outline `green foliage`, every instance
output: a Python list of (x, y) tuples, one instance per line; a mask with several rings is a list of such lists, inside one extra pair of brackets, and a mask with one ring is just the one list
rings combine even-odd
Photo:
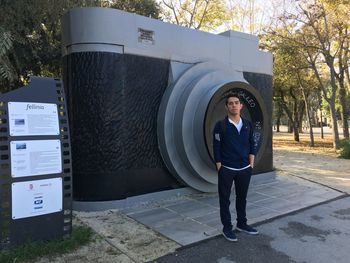
[(13, 40), (11, 35), (10, 32), (4, 31), (4, 30), (1, 26), (0, 29), (0, 57), (4, 56), (7, 52), (9, 50), (12, 48), (12, 44)]
[(61, 77), (61, 27), (60, 20), (63, 14), (72, 8), (79, 7), (108, 7), (117, 8), (147, 16), (151, 16), (157, 18), (159, 15), (159, 7), (154, 0), (115, 0), (111, 1), (103, 0), (18, 0), (0, 0), (0, 92), (5, 92), (25, 85), (30, 75), (50, 77)]
[(65, 1), (45, 0), (39, 1), (19, 0), (15, 1), (5, 0), (1, 2), (0, 11), (1, 15), (0, 22), (3, 29), (11, 35), (12, 41), (12, 47), (6, 51), (5, 58), (7, 58), (6, 64), (12, 71), (11, 77), (0, 74), (0, 91), (4, 92), (24, 85), (28, 79), (29, 75), (47, 76), (42, 73), (46, 70), (58, 77), (60, 76), (61, 59), (60, 44), (60, 18), (64, 12), (68, 9), (77, 5), (79, 1)]
[(115, 8), (133, 13), (134, 13), (145, 16), (150, 17), (157, 19), (159, 18), (160, 8), (158, 4), (153, 0), (118, 0), (111, 4), (110, 8)]
[(9, 58), (9, 54), (12, 49), (13, 45), (13, 39), (12, 35), (9, 31), (5, 31), (0, 25), (0, 78), (5, 80), (12, 81), (16, 79), (16, 76), (15, 71), (11, 63)]
[(344, 139), (340, 141), (340, 157), (346, 159), (350, 159), (350, 139)]
[(60, 239), (46, 242), (42, 241), (31, 242), (17, 248), (10, 250), (5, 250), (0, 253), (0, 262), (3, 263), (23, 262), (34, 261), (40, 257), (47, 256), (54, 256), (69, 252), (74, 250), (81, 246), (82, 246), (93, 240), (92, 239), (93, 235), (91, 228), (84, 226), (79, 226), (73, 228), (72, 234), (70, 238), (64, 239)]

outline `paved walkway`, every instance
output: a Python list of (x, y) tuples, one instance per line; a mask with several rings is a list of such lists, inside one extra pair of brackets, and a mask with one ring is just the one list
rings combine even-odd
[(258, 225), (260, 234), (256, 236), (252, 236), (244, 233), (237, 233), (238, 242), (229, 242), (221, 236), (183, 248), (156, 260), (157, 263), (201, 263), (205, 262), (216, 263), (250, 263), (254, 262), (263, 263), (349, 263), (349, 245), (348, 247), (350, 232), (350, 197), (343, 197), (332, 201), (319, 205)]
[[(102, 203), (95, 206), (104, 211), (88, 212), (75, 212), (75, 217), (80, 221), (92, 227), (101, 238), (93, 248), (90, 244), (90, 250), (88, 254), (83, 250), (49, 261), (58, 263), (65, 262), (117, 262), (124, 263), (146, 262), (154, 260), (170, 253), (174, 253), (178, 248), (219, 235), (222, 227), (219, 216), (218, 194), (205, 194), (186, 188), (155, 193), (127, 199), (120, 203)], [(277, 174), (276, 178), (259, 184), (252, 184), (249, 190), (248, 197), (247, 215), (250, 224), (261, 223), (280, 216), (331, 200), (344, 195), (342, 192), (281, 172), (281, 175)], [(232, 208), (232, 217), (235, 219), (234, 202)], [(46, 262), (44, 258), (42, 262)]]
[[(217, 235), (221, 232), (222, 226), (220, 221), (218, 195), (212, 194), (195, 193), (159, 202), (144, 203), (143, 205), (137, 205), (120, 210), (121, 212), (183, 246), (191, 244)], [(286, 176), (278, 176), (273, 180), (262, 184), (252, 185), (249, 190), (248, 197), (247, 214), (250, 224), (260, 222), (314, 205), (324, 202), (342, 195), (342, 193), (323, 186), (300, 179)], [(232, 196), (233, 201), (231, 205), (232, 218), (235, 219), (234, 192)]]

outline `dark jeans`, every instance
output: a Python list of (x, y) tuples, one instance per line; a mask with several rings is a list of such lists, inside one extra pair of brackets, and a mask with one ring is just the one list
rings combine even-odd
[(223, 225), (223, 231), (228, 231), (232, 229), (231, 215), (229, 207), (230, 205), (230, 197), (233, 181), (235, 182), (236, 204), (237, 221), (237, 225), (243, 225), (247, 223), (246, 214), (246, 200), (248, 189), (250, 182), (252, 172), (252, 168), (250, 167), (244, 170), (238, 171), (231, 170), (224, 167), (221, 167), (218, 173), (218, 187), (219, 195), (220, 211), (220, 215), (221, 221)]

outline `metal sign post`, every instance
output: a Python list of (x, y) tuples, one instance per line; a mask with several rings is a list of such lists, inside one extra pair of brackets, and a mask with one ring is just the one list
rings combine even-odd
[(10, 248), (29, 241), (40, 240), (48, 240), (70, 235), (72, 227), (72, 181), (71, 152), (68, 117), (64, 91), (62, 82), (56, 79), (32, 77), (29, 85), (7, 93), (0, 95), (0, 222), (0, 249)]

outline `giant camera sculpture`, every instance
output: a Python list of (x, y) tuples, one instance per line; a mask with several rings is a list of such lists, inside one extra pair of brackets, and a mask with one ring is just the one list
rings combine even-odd
[(244, 101), (243, 117), (251, 120), (255, 128), (255, 139), (259, 149), (256, 159), (255, 175), (272, 171), (272, 137), (271, 124), (272, 84), (272, 55), (258, 50), (258, 39), (254, 36), (232, 31), (216, 35), (181, 27), (156, 20), (112, 9), (92, 8), (71, 9), (62, 19), (63, 33), (64, 79), (67, 90), (71, 127), (72, 145), (74, 196), (76, 200), (89, 201), (97, 201), (121, 199), (135, 195), (168, 189), (178, 188), (187, 185), (204, 192), (212, 192), (217, 190), (217, 176), (211, 150), (212, 141), (211, 133), (217, 120), (224, 118), (225, 114), (224, 100), (226, 94), (233, 91), (241, 94)]

